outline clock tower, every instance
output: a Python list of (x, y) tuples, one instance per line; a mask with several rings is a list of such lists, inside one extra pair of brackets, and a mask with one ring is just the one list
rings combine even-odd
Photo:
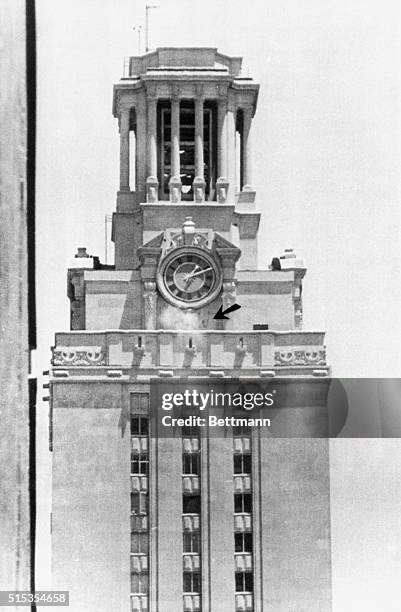
[[(268, 267), (258, 266), (257, 241), (260, 216), (252, 179), (252, 124), (260, 87), (241, 73), (242, 58), (225, 56), (214, 48), (160, 48), (141, 57), (130, 57), (127, 73), (114, 88), (113, 113), (118, 121), (120, 142), (120, 181), (113, 221), (114, 265), (104, 265), (80, 248), (68, 271), (68, 294), (71, 305), (71, 331), (56, 334), (51, 373), (51, 445), (53, 453), (53, 505), (52, 522), (54, 587), (70, 590), (70, 606), (74, 611), (189, 612), (327, 612), (331, 609), (330, 572), (330, 510), (326, 398), (329, 369), (326, 362), (323, 332), (302, 330), (302, 282), (306, 271), (303, 261), (288, 249)], [(182, 425), (173, 436), (155, 432), (151, 414), (160, 408), (154, 389), (161, 385), (229, 383), (233, 380), (287, 384), (282, 414), (297, 423), (298, 437), (261, 435), (261, 430), (232, 425), (218, 437), (198, 425)], [(224, 310), (237, 303), (242, 307), (228, 318), (213, 318), (221, 306)]]

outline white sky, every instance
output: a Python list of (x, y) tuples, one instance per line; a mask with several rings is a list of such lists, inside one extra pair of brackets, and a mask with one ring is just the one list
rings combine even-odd
[[(151, 46), (216, 46), (224, 53), (243, 56), (245, 68), (262, 85), (254, 125), (254, 184), (262, 216), (259, 265), (263, 267), (289, 246), (307, 260), (308, 270), (304, 283), (304, 328), (327, 329), (328, 357), (336, 376), (399, 376), (401, 362), (400, 223), (400, 22), (398, 0), (201, 0), (157, 0), (160, 8), (151, 12)], [(66, 294), (66, 267), (79, 245), (104, 258), (104, 215), (114, 211), (118, 177), (119, 141), (116, 120), (111, 116), (112, 86), (121, 76), (124, 56), (137, 54), (137, 39), (131, 27), (144, 23), (144, 2), (124, 0), (37, 0), (38, 38), (38, 155), (37, 225), (39, 369), (46, 369), (54, 333), (69, 328), (69, 306)], [(383, 597), (383, 579), (373, 580), (379, 568), (372, 542), (380, 546), (381, 536), (373, 524), (379, 516), (381, 529), (401, 533), (396, 511), (390, 514), (380, 506), (369, 524), (371, 538), (365, 547), (355, 523), (335, 528), (335, 580), (337, 611), (379, 610), (373, 594), (361, 607), (340, 605), (341, 596), (364, 588), (366, 576), (357, 581), (357, 561), (345, 573), (343, 559), (362, 560), (377, 596)], [(335, 475), (332, 494), (340, 518), (350, 477), (347, 467), (365, 452), (364, 463), (373, 474), (380, 474), (388, 456), (401, 451), (382, 442), (355, 449), (343, 445), (337, 458), (335, 447), (334, 451)], [(361, 487), (352, 507), (353, 517), (377, 498), (374, 488), (367, 494), (363, 477), (352, 485)], [(389, 574), (384, 589), (393, 603), (397, 579), (392, 580), (393, 556), (382, 553), (379, 566)], [(389, 602), (385, 611), (401, 609), (399, 601), (394, 609)], [(49, 486), (44, 476), (43, 491)]]

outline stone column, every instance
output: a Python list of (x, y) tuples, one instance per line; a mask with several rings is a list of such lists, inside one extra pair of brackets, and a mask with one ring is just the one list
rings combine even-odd
[(218, 178), (227, 178), (227, 123), (226, 119), (227, 113), (227, 100), (224, 98), (220, 98), (218, 101)]
[(228, 197), (232, 203), (234, 202), (236, 185), (236, 108), (234, 96), (228, 97), (228, 102), (226, 119), (227, 141), (227, 178), (229, 183), (228, 190)]
[(148, 167), (147, 190), (147, 202), (156, 202), (158, 198), (157, 160), (157, 97), (154, 92), (148, 92), (147, 101), (148, 125)]
[(181, 199), (181, 189), (180, 166), (180, 103), (179, 96), (177, 91), (173, 91), (171, 102), (171, 177), (169, 182), (170, 194), (170, 200), (173, 202), (179, 202)]
[(195, 104), (195, 175), (193, 187), (194, 195), (194, 201), (200, 203), (204, 201), (205, 197), (205, 188), (206, 186), (204, 176), (204, 103), (203, 90), (200, 86), (196, 91)]
[(129, 191), (130, 187), (129, 182), (129, 157), (130, 153), (129, 148), (129, 133), (130, 109), (121, 109), (120, 114), (120, 191)]
[(146, 97), (142, 92), (138, 95), (135, 107), (137, 115), (136, 144), (136, 191), (140, 193), (141, 202), (145, 201), (145, 189), (147, 174), (147, 162), (145, 153), (147, 144), (147, 128), (146, 105)]
[(251, 134), (250, 134), (253, 111), (253, 107), (250, 105), (243, 109), (243, 122), (242, 145), (243, 180), (243, 185), (242, 189), (245, 190), (251, 189), (252, 179), (251, 157), (252, 153), (251, 148)]
[(217, 121), (218, 125), (217, 146), (218, 146), (217, 169), (218, 178), (216, 183), (217, 199), (218, 203), (224, 203), (226, 202), (229, 183), (227, 177), (227, 98), (225, 96), (218, 99), (218, 112)]

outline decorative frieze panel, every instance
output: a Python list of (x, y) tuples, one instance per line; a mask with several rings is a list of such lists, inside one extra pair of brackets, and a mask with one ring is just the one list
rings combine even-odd
[(326, 353), (325, 349), (320, 349), (318, 350), (301, 350), (279, 351), (275, 351), (274, 357), (275, 359), (275, 365), (282, 366), (314, 366), (319, 365), (326, 366)]
[[(291, 331), (287, 332), (259, 331), (234, 332), (225, 330), (201, 333), (198, 331), (158, 331), (152, 329), (129, 332), (107, 332), (92, 334), (75, 332), (68, 334), (59, 334), (57, 339), (59, 343), (53, 350), (52, 365), (56, 368), (85, 368), (86, 374), (92, 366), (97, 375), (96, 368), (107, 366), (113, 371), (121, 371), (125, 375), (125, 368), (150, 375), (158, 374), (160, 368), (213, 369), (255, 371), (259, 375), (271, 368), (285, 368), (308, 372), (308, 370), (327, 367), (326, 352), (324, 344), (324, 334), (320, 332)], [(155, 325), (157, 293), (153, 282), (147, 281), (143, 284), (146, 288), (145, 299), (145, 315), (148, 326)], [(224, 308), (228, 307), (235, 298), (235, 284), (228, 281), (223, 284), (223, 302)], [(83, 374), (78, 371), (76, 375)], [(93, 345), (89, 346), (92, 339)]]
[[(209, 237), (208, 232), (206, 231), (204, 232), (195, 232), (191, 237), (191, 246), (196, 246), (200, 248), (208, 249)], [(185, 238), (183, 232), (173, 233), (170, 235), (170, 239), (167, 250), (174, 248), (180, 247), (185, 245)]]
[(53, 350), (52, 366), (98, 366), (107, 365), (106, 358), (106, 351), (101, 347), (58, 347)]

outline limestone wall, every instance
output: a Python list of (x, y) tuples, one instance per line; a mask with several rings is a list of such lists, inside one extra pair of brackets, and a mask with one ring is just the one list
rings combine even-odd
[(0, 589), (29, 589), (30, 579), (29, 573), (30, 543), (28, 469), (29, 464), (28, 393), (28, 323), (27, 300), (27, 236), (26, 213), (26, 91), (25, 68), (25, 2), (21, 0), (2, 0), (0, 15), (1, 54), (0, 59), (0, 123), (1, 127), (0, 150), (0, 332), (0, 564)]

